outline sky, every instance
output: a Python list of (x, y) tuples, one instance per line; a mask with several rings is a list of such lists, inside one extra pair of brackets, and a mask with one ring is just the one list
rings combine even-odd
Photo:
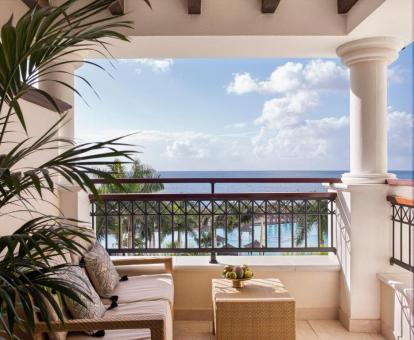
[[(106, 60), (91, 60), (106, 68), (111, 76), (93, 66), (86, 64), (77, 70), (77, 75), (87, 78), (93, 85), (100, 99), (80, 80), (76, 80), (76, 86), (84, 96), (84, 100), (77, 96), (75, 106), (76, 137), (79, 142), (103, 140), (119, 136), (133, 134), (125, 140), (134, 144), (142, 161), (160, 171), (271, 170), (347, 170), (349, 166), (349, 73), (338, 59), (132, 59), (114, 61), (114, 68)], [(388, 106), (389, 132), (389, 170), (411, 170), (413, 166), (413, 44), (402, 51), (398, 60), (389, 66)]]

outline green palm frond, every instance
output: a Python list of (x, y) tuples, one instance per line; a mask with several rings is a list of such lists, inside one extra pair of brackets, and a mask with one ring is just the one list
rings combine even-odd
[[(122, 16), (110, 16), (106, 9), (116, 0), (67, 0), (57, 7), (36, 7), (14, 22), (12, 17), (0, 30), (0, 150), (7, 150), (0, 154), (0, 216), (23, 211), (31, 212), (36, 210), (33, 201), (47, 202), (46, 192), (54, 195), (62, 183), (78, 186), (82, 189), (96, 194), (97, 190), (90, 179), (95, 177), (106, 178), (113, 186), (120, 187), (113, 175), (102, 169), (102, 164), (114, 164), (117, 158), (130, 163), (132, 157), (131, 145), (123, 143), (121, 138), (115, 138), (104, 142), (75, 144), (72, 140), (60, 137), (58, 131), (67, 120), (56, 101), (50, 94), (35, 87), (39, 82), (48, 81), (59, 87), (65, 87), (82, 96), (72, 85), (58, 80), (53, 76), (63, 72), (59, 67), (68, 64), (87, 63), (104, 71), (103, 67), (91, 61), (79, 60), (77, 55), (87, 52), (97, 53), (105, 57), (109, 55), (109, 40), (128, 41), (127, 37), (119, 31), (131, 28), (131, 22), (123, 20)], [(70, 280), (66, 280), (57, 274), (68, 266), (65, 262), (68, 253), (80, 253), (84, 247), (82, 240), (88, 241), (91, 235), (84, 229), (78, 227), (79, 221), (61, 217), (40, 215), (24, 222), (13, 234), (0, 237), (0, 327), (9, 339), (15, 339), (15, 330), (22, 327), (33, 334), (35, 327), (34, 314), (38, 313), (49, 326), (50, 318), (46, 304), (49, 303), (63, 323), (62, 313), (54, 298), (54, 293), (61, 294), (83, 304), (78, 294), (87, 296), (80, 286)], [(61, 115), (51, 127), (39, 137), (27, 137), (16, 142), (7, 136), (21, 126), (27, 132), (25, 113), (20, 105), (20, 99), (30, 91), (35, 91), (46, 99)], [(21, 168), (20, 164), (29, 158), (35, 159), (39, 152), (51, 151), (57, 156), (28, 168)], [(92, 84), (84, 77), (73, 75), (78, 78), (93, 90)], [(63, 264), (54, 264), (58, 258)]]
[(35, 262), (26, 258), (17, 258), (13, 261), (0, 261), (0, 322), (3, 329), (12, 339), (16, 325), (32, 333), (35, 331), (35, 314), (39, 313), (40, 317), (50, 326), (50, 320), (49, 309), (46, 304), (49, 304), (63, 323), (63, 317), (61, 309), (55, 300), (55, 294), (62, 294), (79, 303), (83, 304), (81, 297), (84, 296), (89, 299), (88, 295), (76, 281), (76, 277), (71, 280), (65, 280), (60, 277), (59, 272), (65, 269), (67, 265), (63, 264), (52, 266), (48, 265), (41, 261)]
[[(0, 55), (0, 62), (2, 66), (0, 72), (0, 109), (7, 105), (7, 113), (0, 122), (0, 143), (4, 138), (7, 125), (12, 115), (16, 115), (23, 128), (26, 129), (26, 123), (18, 100), (29, 91), (36, 91), (43, 96), (59, 111), (59, 107), (54, 99), (44, 91), (34, 88), (39, 79), (44, 79), (57, 85), (67, 87), (81, 96), (79, 92), (69, 84), (53, 79), (53, 74), (59, 72), (58, 67), (65, 64), (76, 64), (84, 61), (75, 58), (76, 53), (93, 52), (103, 55), (107, 54), (108, 39), (129, 40), (118, 30), (131, 28), (131, 21), (120, 20), (119, 16), (100, 16), (115, 0), (95, 0), (79, 7), (73, 6), (79, 4), (80, 0), (67, 0), (62, 5), (55, 7), (36, 8), (27, 12), (13, 25), (13, 17), (1, 28)], [(90, 61), (86, 62), (102, 69), (102, 67)], [(81, 78), (87, 85), (91, 86), (86, 79)]]
[(65, 255), (69, 253), (81, 253), (85, 246), (78, 241), (83, 240), (87, 242), (91, 242), (91, 234), (86, 230), (77, 226), (77, 220), (52, 216), (41, 216), (30, 220), (25, 223), (11, 235), (2, 236), (0, 239), (0, 253), (6, 252), (3, 260), (8, 260), (13, 261), (14, 258), (27, 258), (36, 262), (41, 260), (46, 264), (60, 256), (65, 261)]
[[(114, 185), (119, 186), (112, 175), (98, 166), (114, 163), (117, 157), (128, 159), (135, 153), (127, 148), (132, 146), (119, 141), (123, 138), (116, 138), (104, 142), (88, 143), (73, 145), (72, 141), (61, 138), (58, 135), (60, 124), (65, 118), (64, 114), (53, 126), (40, 137), (34, 140), (27, 138), (16, 144), (6, 155), (0, 155), (0, 169), (5, 169), (0, 175), (0, 209), (6, 205), (17, 196), (28, 203), (26, 197), (31, 197), (34, 188), (41, 198), (44, 191), (54, 192), (58, 176), (62, 177), (70, 184), (75, 184), (86, 190), (97, 193), (97, 189), (89, 178), (94, 177), (104, 178)], [(28, 169), (14, 169), (19, 162), (36, 153), (47, 150), (60, 150), (66, 146), (68, 148), (53, 158), (36, 167)], [(125, 148), (121, 151), (119, 147)]]

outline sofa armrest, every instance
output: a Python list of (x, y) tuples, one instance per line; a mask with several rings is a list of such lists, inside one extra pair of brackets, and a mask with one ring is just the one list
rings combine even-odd
[[(75, 319), (67, 320), (63, 323), (56, 321), (51, 322), (51, 327), (55, 332), (64, 331), (72, 332), (77, 331), (111, 330), (116, 329), (150, 329), (151, 333), (151, 340), (165, 340), (165, 331), (164, 316), (160, 314), (152, 314), (147, 316), (131, 314), (129, 315), (115, 316), (93, 319)], [(37, 322), (35, 333), (38, 334), (51, 332), (45, 322)]]
[(160, 264), (164, 264), (165, 271), (168, 273), (172, 273), (173, 269), (172, 257), (139, 257), (135, 256), (133, 257), (112, 258), (112, 261), (115, 266), (128, 265), (137, 265)]

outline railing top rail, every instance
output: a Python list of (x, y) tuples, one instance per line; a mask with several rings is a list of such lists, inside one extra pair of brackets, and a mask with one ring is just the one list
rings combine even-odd
[(401, 205), (405, 206), (414, 207), (414, 200), (398, 196), (394, 196), (390, 195), (391, 196), (387, 196), (387, 201), (388, 201), (392, 204), (397, 205)]
[[(161, 178), (153, 178), (149, 179), (143, 178), (122, 178), (118, 179), (118, 182), (124, 184), (154, 183), (224, 183), (341, 183), (341, 178), (302, 178), (298, 177), (282, 178), (227, 178), (223, 177), (217, 178)], [(109, 182), (104, 179), (92, 179), (93, 184), (105, 184)]]
[[(116, 193), (99, 195), (100, 200), (105, 201), (171, 201), (182, 200), (186, 201), (195, 200), (291, 200), (324, 199), (334, 200), (338, 195), (334, 192), (314, 192), (310, 193), (294, 192), (278, 192), (276, 193), (180, 193), (176, 194), (172, 193), (142, 193), (138, 194), (134, 193)], [(90, 201), (93, 202), (98, 200), (95, 195), (91, 194), (89, 197)]]
[(414, 179), (388, 179), (386, 183), (392, 186), (409, 186), (414, 187)]

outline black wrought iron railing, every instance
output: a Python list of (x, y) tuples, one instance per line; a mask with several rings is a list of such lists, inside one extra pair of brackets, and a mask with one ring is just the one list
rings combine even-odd
[(387, 199), (392, 205), (392, 255), (389, 263), (398, 265), (414, 273), (414, 256), (413, 252), (414, 236), (414, 201), (412, 200), (396, 196), (388, 196)]
[[(310, 183), (334, 182), (338, 179), (255, 179), (179, 179), (129, 180), (122, 181), (129, 183), (152, 183), (156, 182), (173, 183), (212, 183), (212, 193), (171, 194), (167, 193), (111, 194), (104, 194), (97, 197), (90, 195), (92, 207), (91, 215), (98, 239), (103, 243), (110, 254), (142, 253), (195, 254), (212, 254), (213, 263), (216, 254), (226, 254), (307, 253), (336, 252), (333, 240), (336, 193), (324, 192), (302, 193), (214, 193), (214, 183), (285, 183), (289, 182)], [(101, 179), (95, 183), (105, 183)]]

